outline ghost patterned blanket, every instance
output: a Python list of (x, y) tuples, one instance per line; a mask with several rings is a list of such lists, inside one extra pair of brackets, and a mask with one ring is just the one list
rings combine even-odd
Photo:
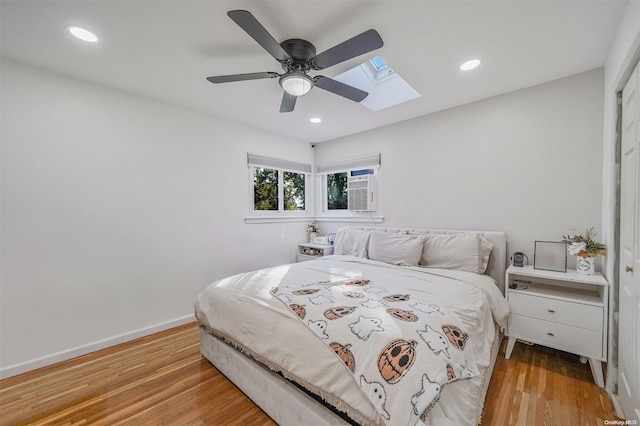
[(399, 425), (421, 425), (440, 396), (443, 386), (451, 382), (476, 376), (478, 370), (468, 340), (474, 338), (473, 330), (463, 329), (460, 321), (444, 297), (440, 300), (433, 292), (426, 294), (417, 289), (416, 282), (405, 286), (391, 275), (373, 279), (363, 278), (332, 282), (320, 282), (301, 284), (283, 284), (271, 290), (272, 294), (292, 309), (306, 326), (334, 351), (388, 424)]

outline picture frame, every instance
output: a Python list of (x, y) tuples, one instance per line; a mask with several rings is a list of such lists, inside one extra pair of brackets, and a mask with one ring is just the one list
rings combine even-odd
[(567, 248), (565, 242), (539, 241), (535, 241), (534, 262), (534, 269), (561, 272), (566, 272), (567, 266)]
[(327, 245), (329, 244), (329, 237), (327, 236), (316, 236), (313, 241), (314, 244)]

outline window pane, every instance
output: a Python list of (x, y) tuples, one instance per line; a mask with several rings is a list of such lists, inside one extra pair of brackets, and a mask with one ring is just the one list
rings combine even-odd
[(347, 171), (342, 173), (327, 174), (327, 204), (328, 210), (346, 210), (348, 207), (347, 200), (348, 202), (347, 193)]
[(287, 172), (283, 172), (284, 184), (284, 210), (305, 210), (305, 175), (301, 173)]
[(278, 171), (272, 169), (256, 167), (254, 170), (254, 210), (278, 210)]

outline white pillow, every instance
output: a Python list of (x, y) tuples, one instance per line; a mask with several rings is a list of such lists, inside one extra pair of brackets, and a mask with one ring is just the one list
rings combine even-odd
[(426, 238), (423, 251), (420, 262), (420, 266), (448, 269), (452, 269), (482, 274), (486, 269), (490, 252), (493, 245), (477, 234), (465, 232), (466, 233), (446, 234), (429, 234)]
[(369, 238), (371, 231), (358, 230), (348, 227), (339, 228), (334, 241), (334, 249), (333, 253), (339, 255), (352, 255), (365, 258), (367, 257), (367, 249)]
[(480, 274), (484, 274), (488, 266), (489, 258), (494, 244), (489, 241), (485, 238), (479, 234), (480, 251), (481, 263), (480, 269), (478, 273)]
[(370, 237), (368, 252), (369, 259), (380, 261), (396, 265), (411, 266), (418, 266), (422, 254), (424, 242), (424, 237), (420, 237), (409, 235), (404, 235), (378, 231), (372, 231)]

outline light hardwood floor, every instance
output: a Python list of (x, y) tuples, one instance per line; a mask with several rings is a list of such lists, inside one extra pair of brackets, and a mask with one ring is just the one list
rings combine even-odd
[[(0, 425), (33, 425), (114, 424), (141, 425), (275, 425), (267, 416), (200, 355), (198, 328), (194, 323), (183, 326), (52, 366), (0, 381)], [(616, 419), (612, 404), (606, 393), (593, 383), (589, 366), (580, 364), (576, 356), (540, 347), (517, 344), (510, 360), (504, 359), (504, 345), (498, 359), (484, 408), (483, 425), (604, 425), (604, 421)]]

